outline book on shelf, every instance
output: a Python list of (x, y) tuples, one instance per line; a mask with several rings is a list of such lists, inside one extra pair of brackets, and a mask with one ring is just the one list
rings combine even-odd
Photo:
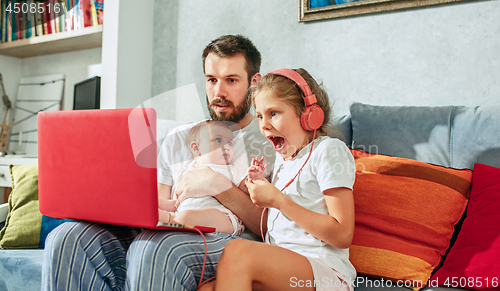
[(74, 7), (73, 10), (75, 11), (75, 15), (74, 19), (75, 23), (74, 24), (75, 28), (73, 29), (78, 30), (82, 28), (82, 26), (81, 24), (83, 15), (81, 12), (81, 0), (76, 3), (75, 4), (75, 0), (72, 2), (74, 3)]
[(64, 6), (66, 10), (65, 16), (66, 20), (65, 21), (66, 27), (66, 31), (70, 31), (74, 29), (73, 20), (73, 14), (74, 10), (72, 8), (71, 10), (72, 4), (72, 0), (65, 0), (66, 5)]
[(5, 42), (6, 40), (6, 29), (4, 29), (4, 23), (7, 23), (3, 20), (6, 18), (6, 12), (5, 8), (6, 8), (4, 1), (0, 1), (0, 9), (1, 14), (0, 17), (0, 28), (1, 42)]
[(94, 4), (96, 8), (96, 12), (98, 21), (99, 22), (97, 23), (102, 25), (103, 23), (104, 13), (103, 15), (104, 9), (104, 0), (94, 0)]
[(65, 22), (66, 20), (65, 13), (66, 15), (66, 10), (64, 6), (65, 5), (63, 0), (58, 0), (59, 4), (60, 3), (61, 8), (58, 14), (59, 22), (59, 28), (61, 32), (66, 31), (66, 26)]
[(16, 39), (19, 40), (23, 38), (22, 35), (22, 28), (23, 18), (23, 14), (16, 14)]
[(35, 18), (36, 32), (36, 36), (40, 36), (43, 35), (43, 26), (42, 15), (38, 9), (35, 13)]
[(6, 37), (8, 42), (11, 42), (12, 40), (12, 25), (9, 24), (12, 23), (12, 15), (6, 11), (5, 13), (7, 22), (5, 23), (7, 34), (7, 36)]
[[(29, 13), (28, 17), (29, 23), (28, 27), (29, 31), (29, 37), (32, 37), (36, 36), (36, 13)], [(36, 5), (34, 0), (28, 0), (30, 7)]]
[(54, 6), (55, 2), (54, 0), (49, 0), (49, 5), (46, 10), (48, 11), (49, 23), (49, 33), (57, 33), (55, 22), (55, 5)]
[(82, 29), (86, 27), (101, 25), (103, 22), (103, 6), (104, 0), (0, 0), (0, 43), (9, 42), (39, 36), (74, 30)]
[[(54, 34), (60, 32), (59, 23), (58, 13), (56, 13), (55, 9), (52, 9), (51, 14), (51, 21)], [(50, 4), (51, 3), (54, 8), (55, 6), (56, 0), (50, 0)]]
[(91, 12), (91, 16), (92, 26), (97, 26), (99, 24), (98, 22), (97, 9), (96, 11), (95, 1), (91, 0), (90, 3)]
[[(29, 37), (29, 25), (32, 23), (29, 23), (29, 13), (25, 13), (27, 14), (23, 14), (22, 19), (22, 38), (24, 39)], [(25, 4), (29, 3), (25, 0), (21, 3)]]
[(10, 12), (9, 13), (11, 14), (10, 21), (11, 19), (12, 32), (12, 41), (14, 41), (18, 39), (17, 30), (18, 26), (18, 22), (17, 18), (18, 18), (17, 14)]
[(53, 31), (51, 31), (50, 20), (50, 16), (48, 10), (49, 9), (45, 9), (40, 13), (42, 14), (43, 30), (43, 34), (49, 34)]
[(80, 0), (79, 3), (79, 4), (81, 8), (81, 12), (83, 16), (83, 26), (85, 27), (92, 26), (91, 6), (91, 2), (93, 2), (93, 0)]
[[(23, 38), (29, 38), (33, 35), (31, 35), (32, 31), (31, 26), (32, 28), (32, 22), (31, 24), (32, 17), (31, 19), (32, 14), (30, 13), (28, 13), (24, 15), (23, 22), (23, 31), (24, 33)], [(25, 0), (24, 3), (26, 3), (28, 6), (29, 8), (30, 0)]]

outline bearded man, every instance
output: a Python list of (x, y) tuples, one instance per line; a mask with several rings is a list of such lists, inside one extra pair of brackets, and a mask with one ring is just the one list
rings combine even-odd
[[(211, 233), (205, 235), (208, 252), (205, 270), (202, 269), (205, 250), (205, 244), (202, 237), (195, 233), (148, 230), (78, 221), (64, 223), (49, 234), (45, 244), (42, 267), (42, 290), (196, 290), (202, 273), (204, 271), (204, 280), (215, 276), (217, 264), (224, 247), (227, 242), (238, 237), (221, 233)], [(257, 124), (250, 112), (250, 102), (251, 87), (261, 80), (260, 70), (261, 58), (259, 51), (248, 38), (238, 35), (225, 35), (211, 42), (205, 49), (202, 55), (208, 106), (212, 120), (232, 121), (239, 126), (238, 136), (243, 140), (246, 157), (249, 163), (253, 157), (267, 156), (268, 172), (272, 169), (275, 154), (273, 147), (260, 132)], [(255, 233), (259, 233), (261, 209), (257, 208), (246, 194), (224, 176), (206, 167), (199, 167), (185, 174), (174, 192), (179, 201), (194, 197), (213, 196), (242, 220), (247, 229)], [(186, 143), (187, 133), (194, 123), (174, 129), (165, 139), (158, 158), (158, 188), (160, 196), (172, 178), (172, 166), (181, 163), (188, 162), (191, 154)]]

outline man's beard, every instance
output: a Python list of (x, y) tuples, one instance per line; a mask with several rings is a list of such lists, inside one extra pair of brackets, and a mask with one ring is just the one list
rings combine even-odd
[[(232, 122), (237, 123), (243, 119), (249, 111), (251, 106), (251, 92), (249, 89), (242, 104), (238, 106), (236, 106), (230, 101), (224, 98), (217, 97), (211, 102), (208, 105), (209, 112), (212, 120), (217, 121), (228, 121)], [(214, 109), (216, 105), (220, 105), (232, 107), (234, 109), (230, 112), (221, 112)], [(207, 98), (207, 104), (208, 102), (208, 96)]]

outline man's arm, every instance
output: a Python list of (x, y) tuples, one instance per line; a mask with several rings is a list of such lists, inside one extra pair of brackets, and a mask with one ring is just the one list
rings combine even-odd
[(209, 196), (213, 196), (222, 204), (229, 209), (242, 220), (246, 227), (256, 234), (260, 234), (260, 217), (262, 210), (253, 204), (247, 194), (242, 191), (223, 175), (205, 166), (201, 166), (194, 168), (183, 176), (175, 191), (178, 198), (178, 203), (176, 206), (184, 200), (189, 198)]
[(219, 194), (214, 196), (218, 201), (233, 212), (237, 216), (243, 221), (244, 225), (254, 233), (260, 236), (260, 224), (261, 216), (263, 209), (258, 207), (250, 200), (249, 195), (244, 192), (240, 189), (234, 185), (231, 188)]

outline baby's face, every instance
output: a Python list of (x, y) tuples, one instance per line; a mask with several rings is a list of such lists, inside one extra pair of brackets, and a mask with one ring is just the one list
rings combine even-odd
[[(200, 130), (199, 141), (199, 148), (201, 156), (196, 159), (199, 164), (211, 164), (226, 165), (231, 164), (234, 156), (234, 148), (233, 133), (229, 128), (212, 123), (209, 125), (204, 127)], [(207, 127), (210, 126), (210, 129)]]

